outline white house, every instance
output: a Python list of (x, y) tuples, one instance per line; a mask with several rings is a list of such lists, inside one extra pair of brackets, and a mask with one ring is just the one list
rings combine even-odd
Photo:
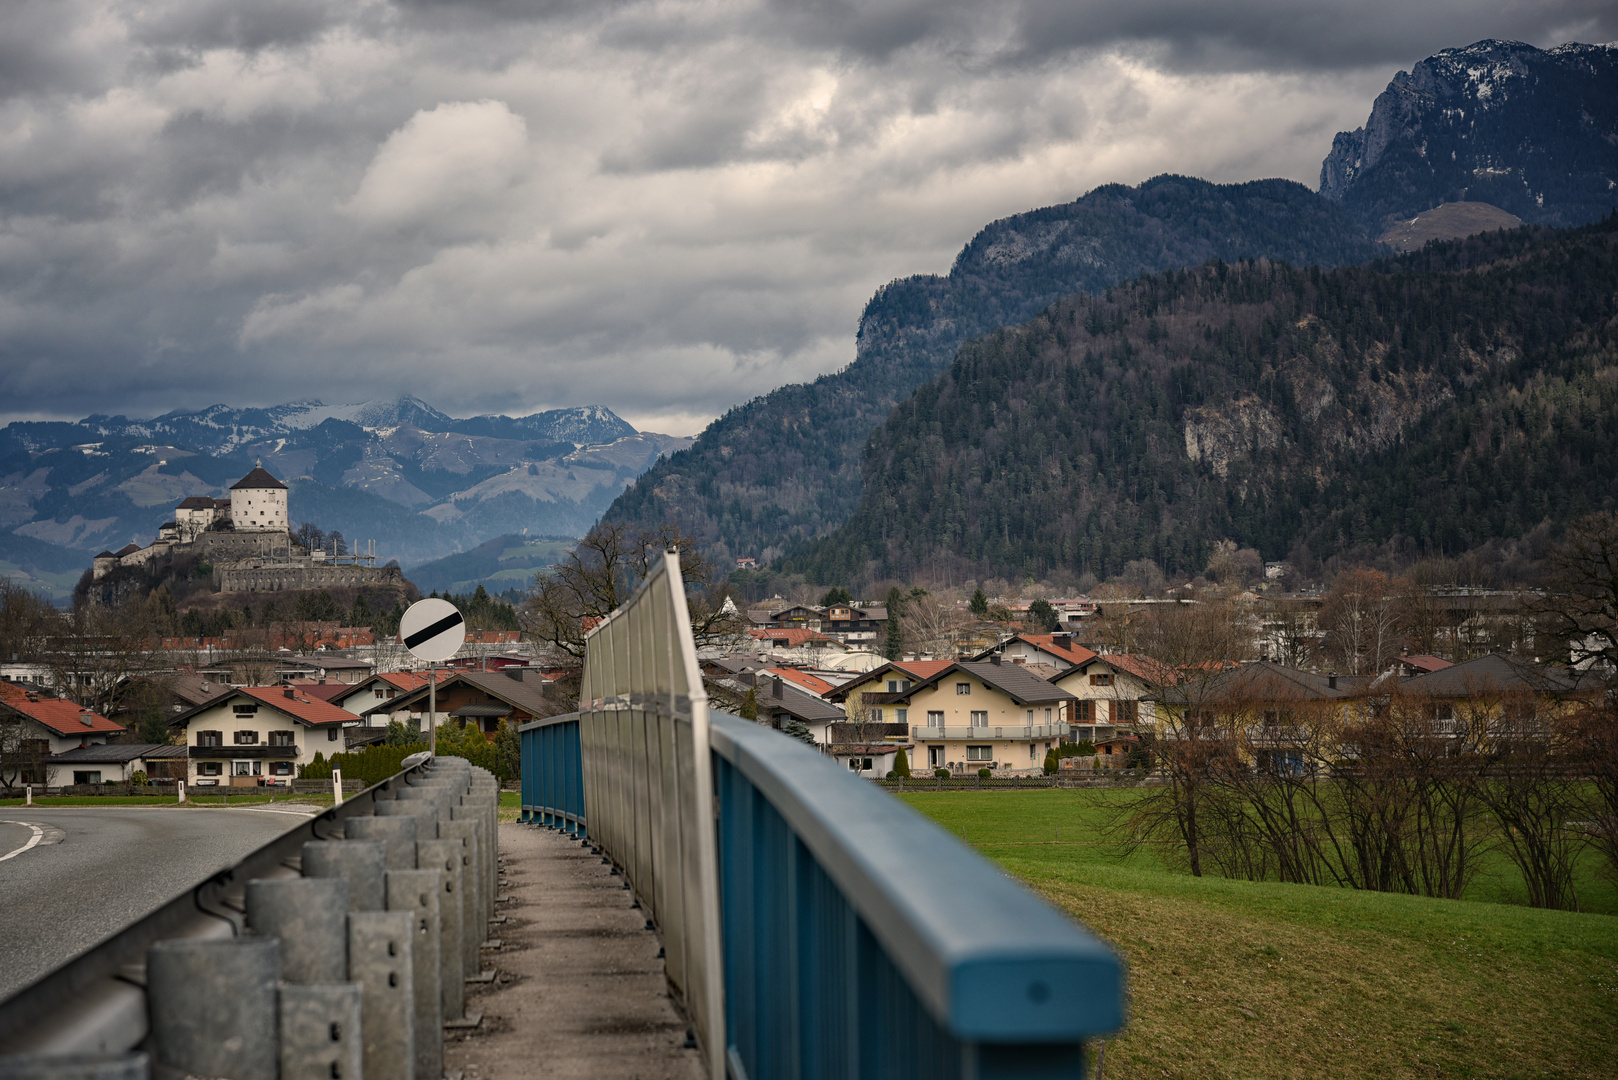
[(230, 488), (230, 518), (233, 528), (238, 532), (250, 531), (285, 532), (289, 530), (287, 486), (264, 469), (259, 461), (253, 470)]
[(270, 783), (291, 783), (298, 766), (310, 763), (317, 751), (327, 756), (345, 751), (342, 729), (362, 722), (359, 717), (331, 703), (302, 693), (296, 686), (240, 687), (174, 717), (170, 726), (184, 730), (189, 759), (187, 782), (200, 786), (257, 786)]

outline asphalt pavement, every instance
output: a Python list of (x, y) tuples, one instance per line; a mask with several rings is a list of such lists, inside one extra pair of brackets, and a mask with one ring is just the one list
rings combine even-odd
[(285, 812), (216, 808), (74, 807), (0, 806), (0, 1001), (66, 960), (146, 914), (300, 822), (302, 818)]

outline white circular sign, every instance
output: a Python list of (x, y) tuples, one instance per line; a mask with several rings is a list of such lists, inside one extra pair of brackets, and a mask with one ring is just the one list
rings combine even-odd
[(454, 656), (465, 642), (465, 619), (454, 605), (444, 599), (430, 598), (418, 601), (410, 606), (401, 618), (399, 633), (400, 640), (415, 657), (430, 662), (444, 661)]

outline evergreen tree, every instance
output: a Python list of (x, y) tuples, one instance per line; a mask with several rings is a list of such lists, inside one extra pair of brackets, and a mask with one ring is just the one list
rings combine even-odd
[(853, 602), (852, 594), (845, 588), (838, 586), (831, 589), (822, 596), (820, 602), (820, 607), (830, 607), (836, 605), (847, 605)]
[(970, 612), (979, 617), (987, 617), (989, 609), (988, 601), (983, 589), (979, 588), (974, 591), (969, 604)]
[(910, 778), (912, 774), (906, 751), (902, 748), (897, 751), (893, 773), (894, 775), (901, 778)]
[(756, 722), (759, 718), (756, 691), (750, 687), (737, 713), (741, 718)]

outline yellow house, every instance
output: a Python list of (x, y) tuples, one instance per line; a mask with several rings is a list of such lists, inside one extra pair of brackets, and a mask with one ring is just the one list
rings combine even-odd
[(1074, 696), (1019, 665), (992, 660), (984, 662), (913, 662), (888, 664), (839, 689), (833, 700), (842, 700), (852, 722), (907, 724), (917, 752), (912, 767), (972, 772), (984, 767), (1003, 772), (1041, 772), (1045, 755), (1067, 734), (1062, 712)]
[(189, 763), (186, 780), (193, 786), (258, 786), (271, 783), (288, 784), (296, 775), (297, 765), (308, 764), (318, 751), (327, 756), (344, 751), (342, 728), (361, 723), (361, 718), (326, 701), (308, 696), (292, 686), (240, 687), (175, 716), (170, 726), (184, 731)]
[(1077, 741), (1099, 742), (1132, 731), (1139, 725), (1154, 726), (1154, 697), (1164, 688), (1173, 686), (1177, 680), (1174, 670), (1147, 656), (1130, 654), (1099, 654), (1062, 671), (1051, 679), (1055, 685), (1070, 692), (1076, 699), (1069, 705), (1066, 722), (1073, 728), (1072, 737)]

